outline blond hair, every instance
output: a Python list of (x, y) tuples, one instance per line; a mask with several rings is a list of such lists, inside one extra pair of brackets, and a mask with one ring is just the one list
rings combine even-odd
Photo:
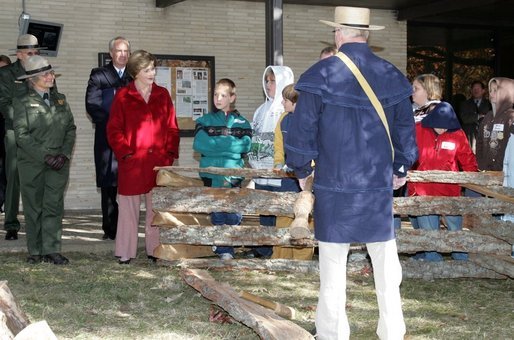
[(289, 100), (294, 104), (297, 102), (298, 98), (298, 93), (294, 88), (294, 84), (290, 84), (286, 86), (285, 86), (283, 90), (282, 91), (282, 97), (285, 99)]
[(432, 74), (423, 74), (417, 76), (414, 80), (421, 84), (427, 93), (428, 100), (442, 100), (442, 91), (439, 78)]

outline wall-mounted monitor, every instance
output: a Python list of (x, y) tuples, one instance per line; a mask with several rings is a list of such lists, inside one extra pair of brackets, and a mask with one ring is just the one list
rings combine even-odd
[(31, 34), (37, 37), (40, 47), (44, 47), (45, 49), (40, 50), (41, 55), (56, 57), (58, 52), (60, 41), (62, 34), (63, 28), (63, 24), (50, 22), (31, 19), (27, 19), (23, 24), (24, 25), (21, 34)]

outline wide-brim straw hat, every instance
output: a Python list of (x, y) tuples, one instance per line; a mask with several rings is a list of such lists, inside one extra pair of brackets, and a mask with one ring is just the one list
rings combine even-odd
[(16, 51), (24, 49), (34, 49), (41, 50), (48, 49), (45, 47), (40, 47), (39, 44), (38, 40), (34, 35), (30, 34), (23, 34), (18, 37), (17, 42), (17, 47), (14, 49), (10, 49), (10, 51)]
[(335, 8), (334, 22), (323, 20), (319, 20), (320, 22), (335, 28), (340, 28), (345, 27), (354, 29), (365, 30), (381, 30), (385, 28), (384, 26), (370, 25), (370, 9), (357, 7), (339, 6)]
[(55, 69), (49, 64), (48, 60), (43, 57), (38, 55), (35, 55), (28, 58), (25, 62), (25, 75), (19, 77), (16, 79), (21, 80), (31, 78)]

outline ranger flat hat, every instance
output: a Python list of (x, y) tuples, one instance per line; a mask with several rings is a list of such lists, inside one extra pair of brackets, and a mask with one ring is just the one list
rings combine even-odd
[(48, 60), (43, 57), (38, 55), (34, 55), (29, 57), (25, 62), (25, 75), (17, 78), (19, 80), (27, 79), (45, 73), (54, 69), (49, 63)]
[(11, 51), (15, 51), (25, 49), (35, 49), (39, 50), (46, 49), (46, 47), (40, 47), (38, 41), (38, 40), (34, 35), (30, 34), (23, 34), (18, 37), (17, 41), (17, 45), (16, 49), (10, 49)]
[(370, 25), (370, 9), (357, 7), (339, 6), (335, 8), (334, 22), (323, 20), (319, 20), (320, 22), (335, 28), (339, 28), (346, 27), (354, 29), (365, 30), (381, 30), (385, 28), (384, 26)]

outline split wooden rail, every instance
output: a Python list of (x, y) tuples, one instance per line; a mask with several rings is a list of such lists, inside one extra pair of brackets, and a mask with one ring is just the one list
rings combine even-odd
[[(514, 259), (510, 256), (514, 239), (514, 223), (498, 220), (495, 215), (514, 214), (514, 190), (502, 187), (503, 176), (501, 172), (482, 172), (474, 173), (435, 171), (422, 172), (410, 171), (407, 180), (414, 182), (429, 182), (456, 183), (484, 193), (486, 197), (408, 197), (394, 198), (394, 212), (404, 216), (434, 214), (464, 216), (464, 231), (453, 232), (445, 230), (429, 231), (404, 228), (397, 232), (398, 251), (401, 255), (404, 277), (411, 278), (450, 278), (467, 277), (490, 278), (514, 278)], [(214, 245), (246, 246), (261, 245), (304, 246), (317, 246), (313, 235), (302, 239), (292, 239), (288, 229), (276, 229), (244, 222), (261, 215), (294, 216), (293, 206), (298, 194), (262, 191), (244, 188), (204, 188), (198, 177), (198, 168), (174, 167), (159, 168), (158, 184), (164, 186), (154, 189), (153, 204), (155, 214), (154, 223), (161, 228), (161, 249), (157, 256), (165, 260), (171, 259), (165, 248), (171, 245), (202, 245), (207, 249)], [(317, 271), (317, 261), (271, 260), (243, 260), (221, 261), (214, 258), (202, 259), (183, 259), (179, 263), (198, 268), (239, 268), (244, 267), (273, 270)], [(407, 255), (426, 250), (448, 253), (456, 251), (469, 253), (469, 261), (457, 261), (429, 262), (413, 260)], [(238, 212), (247, 217), (240, 226), (225, 227), (211, 226), (205, 216), (214, 211)], [(219, 174), (243, 176), (248, 179), (254, 177), (282, 177), (290, 174), (268, 170), (206, 168), (201, 171)]]

